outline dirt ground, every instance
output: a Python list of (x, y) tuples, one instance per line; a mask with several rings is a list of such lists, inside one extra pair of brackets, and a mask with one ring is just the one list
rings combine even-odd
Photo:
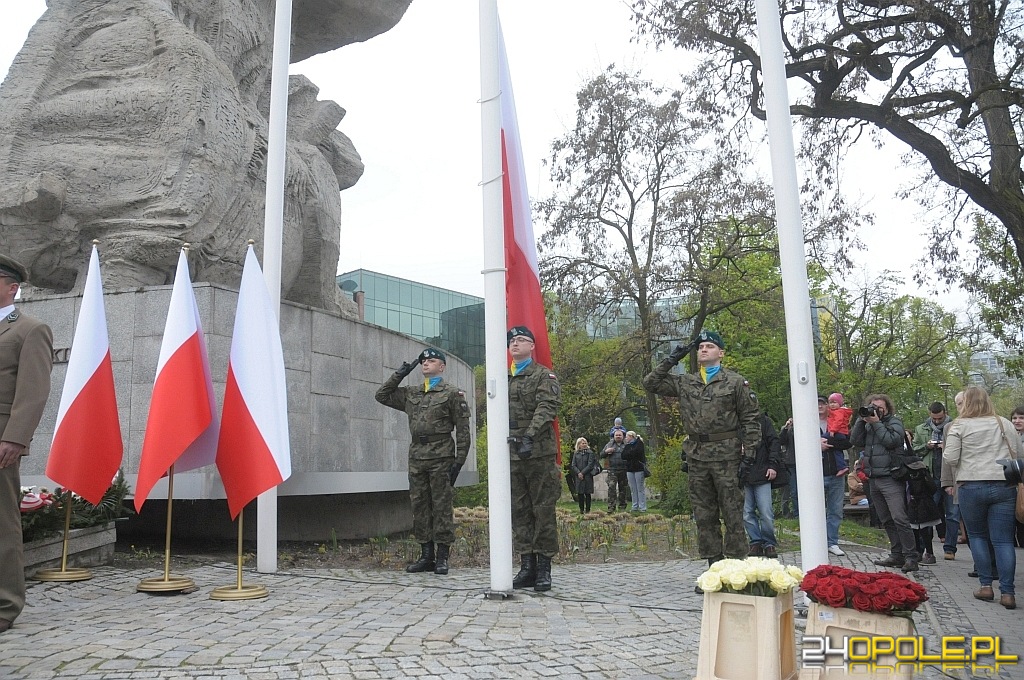
[[(584, 515), (559, 507), (557, 517), (560, 539), (559, 563), (591, 563), (696, 559), (696, 529), (689, 516), (664, 517), (653, 513), (633, 514), (623, 512), (610, 514), (600, 509)], [(419, 556), (420, 546), (411, 536), (383, 536), (361, 541), (341, 541), (325, 543), (299, 542), (282, 542), (279, 549), (278, 567), (282, 570), (305, 568), (325, 569), (346, 568), (401, 570)], [(452, 564), (461, 567), (487, 566), (489, 559), (488, 512), (486, 508), (456, 508), (456, 540), (452, 547)], [(236, 562), (237, 544), (227, 541), (211, 543), (171, 541), (171, 569), (197, 562)], [(164, 562), (164, 543), (126, 544), (119, 541), (115, 555), (115, 566), (126, 568), (150, 567), (162, 570)], [(798, 546), (798, 536), (783, 530), (779, 532), (782, 550)], [(244, 544), (243, 559), (248, 566), (255, 562), (255, 545)]]
[[(608, 513), (603, 510), (596, 510), (584, 515), (559, 507), (558, 512), (559, 553), (556, 563), (594, 563), (696, 559), (696, 528), (689, 516), (664, 517), (655, 513)], [(420, 545), (410, 536), (376, 537), (365, 541), (342, 541), (323, 543), (283, 542), (280, 547), (278, 563), (279, 569), (306, 568), (352, 568), (401, 570), (420, 556)], [(456, 541), (452, 547), (452, 565), (461, 567), (486, 566), (489, 561), (489, 540), (486, 508), (456, 508)], [(195, 562), (237, 562), (238, 545), (228, 541), (200, 543), (171, 540), (171, 569)], [(162, 570), (164, 564), (164, 541), (136, 545), (118, 542), (114, 565), (126, 568), (151, 567)], [(776, 526), (781, 551), (799, 548), (799, 537)], [(255, 562), (255, 545), (244, 544), (243, 559), (248, 566)]]

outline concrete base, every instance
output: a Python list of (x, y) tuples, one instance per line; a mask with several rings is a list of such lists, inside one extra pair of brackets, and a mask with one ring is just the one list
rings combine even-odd
[[(889, 637), (914, 636), (916, 626), (911, 618), (858, 611), (847, 608), (835, 608), (812, 602), (809, 607), (805, 635), (810, 636), (827, 636), (830, 640), (830, 646), (837, 649), (842, 648), (844, 637), (866, 636), (871, 637), (880, 636)], [(898, 664), (894, 655), (881, 655), (874, 661), (877, 666), (885, 668), (892, 667), (887, 677), (913, 677), (913, 664)], [(825, 659), (825, 666), (844, 665), (843, 659), (838, 656), (830, 656)]]
[[(413, 524), (408, 491), (375, 493), (304, 496), (278, 496), (278, 531), (280, 540), (328, 542), (333, 538), (347, 540), (389, 535), (410, 530)], [(207, 540), (233, 540), (237, 538), (237, 525), (231, 521), (226, 500), (175, 500), (172, 518), (172, 539)], [(162, 538), (165, 534), (167, 500), (148, 500), (141, 513), (126, 520), (118, 530), (122, 541)], [(257, 507), (254, 501), (244, 511), (243, 539), (255, 542), (257, 534)]]
[[(112, 564), (116, 537), (115, 524), (111, 522), (104, 525), (79, 529), (73, 529), (69, 533), (68, 567), (89, 567)], [(24, 545), (25, 569), (25, 578), (30, 578), (38, 569), (51, 568), (60, 569), (62, 560), (63, 548), (63, 534), (53, 537), (29, 542)]]

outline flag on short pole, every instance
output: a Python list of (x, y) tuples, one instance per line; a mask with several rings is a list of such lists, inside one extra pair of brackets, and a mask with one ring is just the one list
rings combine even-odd
[(76, 493), (92, 504), (99, 504), (122, 462), (123, 445), (117, 405), (105, 312), (98, 252), (94, 244), (92, 251), (80, 310), (54, 430), (54, 435), (45, 475), (58, 484)]
[(180, 254), (163, 337), (143, 444), (135, 496), (135, 508), (139, 511), (156, 483), (174, 464), (176, 472), (191, 470), (211, 464), (215, 461), (218, 429), (212, 383), (202, 326), (191, 282), (184, 248)]
[[(502, 168), (503, 174), (503, 214), (506, 274), (507, 327), (526, 325), (535, 335), (534, 360), (552, 369), (552, 358), (538, 268), (536, 243), (533, 230), (531, 211), (510, 74), (503, 35), (499, 26), (498, 35), (499, 45), (498, 53), (500, 95)], [(558, 424), (556, 420), (555, 431), (558, 440)], [(561, 462), (560, 446), (557, 461)]]
[(256, 496), (280, 484), (291, 475), (291, 469), (285, 367), (278, 320), (258, 261), (250, 244), (246, 257), (238, 299), (226, 384), (216, 462), (223, 481), (232, 520)]

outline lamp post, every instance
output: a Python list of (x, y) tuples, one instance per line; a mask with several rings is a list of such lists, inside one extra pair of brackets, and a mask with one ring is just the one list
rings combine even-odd
[(949, 389), (953, 386), (949, 383), (944, 382), (938, 384), (938, 387), (943, 390), (944, 396), (944, 404), (948, 412), (948, 399), (949, 401), (948, 393)]

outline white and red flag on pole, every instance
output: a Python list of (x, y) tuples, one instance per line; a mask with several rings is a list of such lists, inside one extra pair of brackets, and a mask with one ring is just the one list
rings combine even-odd
[[(523, 325), (528, 327), (535, 336), (534, 360), (545, 366), (552, 368), (552, 358), (538, 268), (536, 242), (534, 237), (531, 212), (514, 99), (503, 35), (499, 25), (498, 36), (499, 44), (498, 49), (501, 125), (501, 140), (503, 183), (503, 218), (505, 251), (507, 322), (508, 327)], [(555, 431), (558, 440), (558, 425), (556, 420)], [(561, 462), (560, 448), (557, 461)]]
[(115, 391), (104, 304), (98, 253), (94, 244), (91, 255), (81, 307), (75, 332), (46, 471), (48, 478), (78, 494), (94, 505), (100, 502), (122, 462), (123, 445)]
[(212, 464), (215, 460), (218, 429), (212, 383), (202, 326), (191, 282), (184, 248), (180, 254), (163, 337), (143, 444), (135, 496), (135, 508), (139, 511), (156, 482), (174, 465), (176, 472), (186, 471)]
[(238, 299), (229, 361), (216, 462), (224, 485), (232, 520), (256, 496), (280, 484), (291, 475), (291, 467), (285, 370), (279, 323), (258, 261), (250, 244), (246, 257)]

